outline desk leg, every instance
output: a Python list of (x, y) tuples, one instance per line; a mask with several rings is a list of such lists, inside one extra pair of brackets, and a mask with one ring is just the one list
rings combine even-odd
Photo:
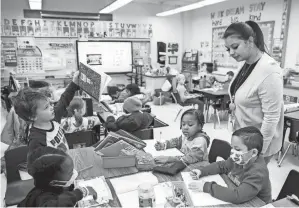
[(214, 108), (214, 113), (213, 117), (214, 115), (213, 121), (214, 125), (214, 129), (216, 129), (216, 121), (217, 117), (216, 108)]
[(205, 116), (205, 123), (209, 122), (208, 121), (209, 105), (208, 102), (208, 98), (204, 98), (205, 100), (205, 111), (206, 109)]

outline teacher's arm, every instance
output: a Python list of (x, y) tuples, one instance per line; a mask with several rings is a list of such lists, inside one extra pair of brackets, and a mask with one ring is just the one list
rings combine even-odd
[(263, 114), (263, 120), (261, 128), (261, 132), (264, 138), (263, 148), (262, 153), (266, 152), (273, 138), (278, 124), (280, 120), (281, 112), (281, 107), (283, 103), (283, 84), (282, 79), (280, 74), (276, 73), (270, 75), (265, 79), (261, 85), (258, 90), (258, 96), (261, 101), (261, 105)]

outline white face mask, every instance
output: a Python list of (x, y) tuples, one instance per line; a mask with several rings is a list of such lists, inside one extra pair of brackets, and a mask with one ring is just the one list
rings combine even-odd
[(236, 164), (243, 165), (244, 165), (248, 163), (252, 157), (248, 158), (245, 162), (244, 158), (244, 155), (248, 153), (249, 153), (249, 151), (245, 152), (238, 151), (234, 149), (233, 150), (232, 148), (230, 157)]
[(57, 187), (68, 187), (72, 185), (77, 177), (78, 177), (78, 172), (74, 169), (73, 168), (73, 173), (71, 179), (70, 177), (69, 181), (65, 181), (53, 180), (49, 183), (49, 185)]

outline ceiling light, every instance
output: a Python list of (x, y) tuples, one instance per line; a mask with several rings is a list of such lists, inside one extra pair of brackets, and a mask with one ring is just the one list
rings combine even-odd
[(29, 5), (31, 10), (41, 10), (42, 8), (42, 0), (29, 0)]
[(134, 0), (117, 0), (115, 1), (103, 9), (99, 11), (101, 12), (99, 13), (110, 13), (131, 2), (132, 1)]
[(202, 1), (188, 5), (176, 8), (171, 10), (156, 14), (156, 16), (167, 16), (183, 12), (200, 8), (206, 6), (218, 3), (221, 2), (226, 1), (228, 0), (202, 0)]

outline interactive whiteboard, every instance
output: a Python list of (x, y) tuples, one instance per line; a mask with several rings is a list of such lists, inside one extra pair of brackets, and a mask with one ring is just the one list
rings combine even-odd
[(132, 72), (132, 42), (124, 41), (125, 42), (105, 41), (77, 41), (77, 59), (78, 65), (81, 63), (89, 65), (96, 71), (108, 73), (113, 73)]

